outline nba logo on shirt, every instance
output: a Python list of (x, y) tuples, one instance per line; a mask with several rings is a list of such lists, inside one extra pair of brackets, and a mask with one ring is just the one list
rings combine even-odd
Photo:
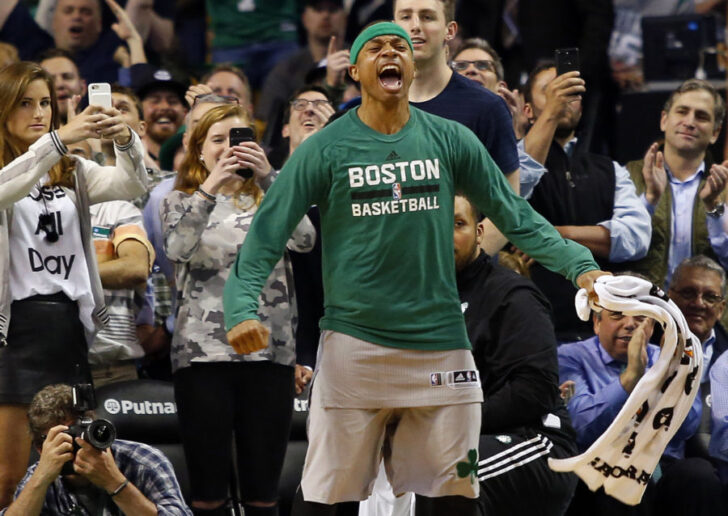
[(443, 383), (442, 378), (442, 374), (440, 373), (431, 373), (430, 376), (430, 380), (431, 386), (435, 387), (436, 386), (441, 386)]
[(400, 183), (394, 183), (392, 187), (393, 197), (394, 200), (400, 200), (402, 196), (402, 192)]

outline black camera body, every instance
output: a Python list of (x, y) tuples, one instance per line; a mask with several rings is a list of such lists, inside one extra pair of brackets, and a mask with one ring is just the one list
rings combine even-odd
[[(87, 411), (92, 410), (96, 405), (94, 390), (92, 384), (78, 384), (73, 386), (73, 410), (77, 415), (77, 420), (65, 432), (73, 438), (73, 455), (81, 448), (74, 439), (80, 437), (97, 449), (102, 450), (109, 448), (116, 438), (116, 429), (112, 422), (105, 419), (94, 419), (85, 415)], [(69, 475), (74, 473), (72, 459), (64, 464), (61, 471), (61, 475)]]

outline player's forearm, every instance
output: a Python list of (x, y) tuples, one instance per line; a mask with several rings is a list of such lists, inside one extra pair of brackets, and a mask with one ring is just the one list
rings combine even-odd
[(558, 232), (565, 238), (573, 240), (589, 249), (593, 254), (602, 258), (609, 258), (611, 246), (611, 239), (609, 231), (605, 228), (601, 226), (555, 226)]
[(37, 470), (29, 480), (18, 497), (6, 510), (5, 516), (36, 516), (41, 514), (47, 490), (50, 483), (43, 479), (39, 478)]

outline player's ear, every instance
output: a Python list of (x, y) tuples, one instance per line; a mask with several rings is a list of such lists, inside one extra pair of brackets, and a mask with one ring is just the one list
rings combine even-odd
[(349, 65), (349, 74), (350, 76), (354, 81), (359, 82), (359, 76), (358, 69), (357, 65)]

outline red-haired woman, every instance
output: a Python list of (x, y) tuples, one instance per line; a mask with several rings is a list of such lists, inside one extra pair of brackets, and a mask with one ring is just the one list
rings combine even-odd
[[(223, 287), (270, 179), (271, 168), (262, 149), (253, 141), (230, 147), (229, 136), (231, 129), (249, 127), (252, 122), (247, 111), (238, 105), (224, 105), (210, 109), (200, 120), (190, 136), (186, 153), (178, 175), (176, 189), (165, 198), (161, 208), (167, 257), (175, 263), (179, 306), (171, 348), (176, 398), (191, 483), (193, 513), (223, 515), (231, 464), (232, 441), (235, 436), (241, 492), (247, 516), (276, 515), (277, 488), (287, 444), (294, 397), (295, 332), (296, 312), (291, 266), (287, 255), (277, 263), (263, 291), (259, 315), (271, 329), (268, 348), (248, 355), (237, 354), (227, 341), (223, 317)], [(315, 229), (305, 217), (293, 232), (287, 247), (300, 252), (309, 251), (314, 245)], [(253, 173), (244, 179), (235, 172), (246, 168)]]

